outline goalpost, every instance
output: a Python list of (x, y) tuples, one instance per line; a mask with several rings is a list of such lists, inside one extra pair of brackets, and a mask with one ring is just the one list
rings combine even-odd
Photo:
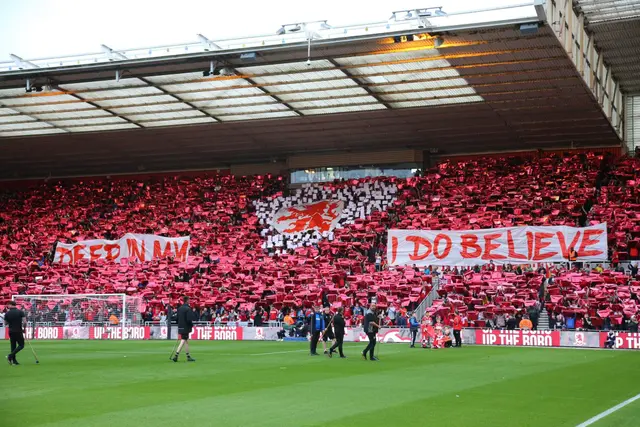
[[(99, 331), (109, 331), (119, 328), (119, 335), (123, 340), (127, 339), (127, 327), (142, 325), (144, 321), (139, 310), (141, 303), (141, 297), (122, 294), (40, 294), (38, 295), (13, 295), (12, 300), (16, 302), (17, 307), (26, 313), (28, 327), (32, 328), (27, 333), (33, 338), (33, 331), (38, 327), (55, 327), (59, 329), (50, 329), (56, 333), (61, 327), (64, 333), (71, 328), (76, 332), (80, 330), (89, 331), (89, 327), (100, 328)], [(58, 339), (52, 336), (47, 338)]]

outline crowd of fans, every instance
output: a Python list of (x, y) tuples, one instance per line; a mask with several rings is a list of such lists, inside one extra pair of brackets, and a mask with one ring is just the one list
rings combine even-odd
[[(535, 328), (541, 312), (548, 311), (553, 327), (598, 328), (637, 328), (638, 274), (620, 263), (639, 259), (640, 237), (640, 160), (627, 158), (618, 159), (595, 153), (482, 158), (460, 162), (444, 162), (409, 179), (388, 177), (322, 184), (290, 192), (285, 178), (274, 176), (235, 177), (224, 175), (185, 177), (164, 177), (142, 180), (93, 180), (44, 183), (32, 188), (0, 191), (0, 311), (13, 294), (122, 293), (141, 296), (140, 312), (146, 321), (159, 321), (182, 294), (190, 295), (201, 321), (223, 324), (238, 322), (284, 322), (287, 315), (299, 329), (311, 307), (324, 299), (332, 308), (343, 307), (348, 325), (358, 325), (362, 319), (358, 309), (375, 299), (384, 310), (387, 325), (407, 326), (410, 312), (431, 290), (434, 276), (440, 279), (439, 297), (428, 310), (448, 325), (457, 309), (470, 326), (517, 327), (526, 313)], [(606, 270), (568, 269), (564, 266), (535, 266), (485, 266), (469, 270), (401, 268), (389, 269), (385, 266), (387, 228), (448, 229), (472, 229), (526, 225), (560, 225), (583, 226), (602, 222), (608, 225), (611, 268)], [(129, 232), (173, 236), (191, 235), (190, 262), (182, 264), (170, 258), (138, 264), (129, 259), (119, 264), (98, 261), (90, 264), (66, 265), (51, 264), (56, 241), (67, 243), (94, 238), (115, 239)], [(288, 240), (277, 236), (268, 219), (281, 207), (323, 200), (332, 195), (344, 201), (349, 218), (329, 234), (302, 233)]]

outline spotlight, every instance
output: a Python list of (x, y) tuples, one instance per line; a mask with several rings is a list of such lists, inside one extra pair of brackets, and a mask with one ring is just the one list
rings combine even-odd
[(287, 32), (286, 31), (284, 27), (283, 25), (276, 33), (276, 35), (283, 35)]

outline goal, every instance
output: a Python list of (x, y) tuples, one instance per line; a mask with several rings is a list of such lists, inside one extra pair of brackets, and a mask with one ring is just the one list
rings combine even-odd
[(98, 335), (108, 334), (111, 339), (128, 339), (127, 329), (133, 326), (141, 325), (143, 320), (140, 310), (142, 306), (140, 297), (123, 294), (58, 294), (56, 295), (15, 295), (11, 297), (16, 303), (17, 307), (25, 312), (27, 319), (27, 335), (34, 339), (99, 339)]

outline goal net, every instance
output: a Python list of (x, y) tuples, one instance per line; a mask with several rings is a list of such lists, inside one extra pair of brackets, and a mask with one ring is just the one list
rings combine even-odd
[(60, 294), (58, 295), (15, 295), (11, 297), (16, 303), (17, 307), (25, 312), (27, 319), (27, 336), (34, 339), (128, 339), (128, 331), (133, 326), (141, 325), (143, 321), (140, 311), (142, 298), (123, 294)]

